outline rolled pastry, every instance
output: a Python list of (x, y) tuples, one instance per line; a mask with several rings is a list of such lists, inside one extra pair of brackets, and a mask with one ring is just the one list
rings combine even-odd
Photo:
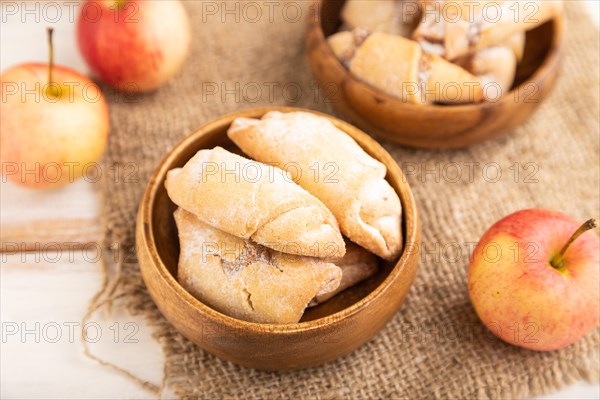
[(362, 28), (358, 28), (351, 31), (342, 31), (330, 36), (328, 40), (333, 52), (346, 68), (350, 69), (350, 62), (354, 56), (356, 50), (364, 41), (369, 35), (368, 31)]
[(374, 275), (378, 268), (378, 262), (375, 255), (352, 243), (347, 243), (345, 256), (341, 259), (327, 259), (341, 269), (342, 275), (339, 286), (334, 290), (328, 293), (319, 294), (310, 302), (309, 307), (315, 306), (324, 302), (341, 292)]
[[(516, 74), (517, 64), (523, 59), (526, 35), (523, 31), (512, 35), (504, 44), (485, 48), (466, 56), (456, 59), (455, 63), (461, 66), (474, 75), (480, 80), (484, 88), (483, 94), (485, 99), (491, 101), (497, 100), (500, 96), (509, 92), (513, 85)], [(488, 85), (493, 85), (493, 87), (488, 87)]]
[(364, 28), (372, 32), (380, 32), (409, 37), (414, 29), (420, 13), (418, 0), (347, 0), (345, 3), (341, 13), (341, 18), (347, 28), (351, 30), (357, 28)]
[(524, 56), (526, 37), (526, 32), (520, 32), (514, 34), (509, 38), (505, 44), (507, 46), (512, 50), (515, 56), (517, 62), (521, 62)]
[(341, 230), (349, 239), (388, 261), (398, 257), (402, 244), (400, 225), (401, 206), (398, 195), (385, 179), (387, 167), (370, 156), (349, 136), (334, 126), (328, 119), (306, 112), (269, 112), (260, 119), (237, 118), (231, 125), (228, 135), (245, 153), (260, 161), (285, 168), (292, 172), (292, 179), (320, 199), (332, 212), (338, 220)]
[[(478, 102), (483, 98), (483, 89), (480, 81), (473, 75), (461, 67), (451, 63), (435, 55), (426, 53), (421, 48), (416, 42), (399, 36), (382, 33), (372, 33), (360, 44), (356, 46), (356, 40), (349, 40), (348, 32), (341, 32), (329, 37), (329, 42), (337, 45), (331, 48), (337, 52), (338, 57), (349, 66), (350, 71), (358, 78), (375, 87), (407, 102), (418, 104), (440, 103), (455, 104)], [(351, 60), (347, 60), (348, 53), (352, 55)]]
[(244, 239), (250, 239), (267, 247), (286, 253), (318, 257), (342, 257), (345, 252), (344, 242), (337, 222), (331, 212), (315, 197), (292, 181), (289, 175), (280, 169), (250, 160), (217, 147), (211, 150), (202, 150), (189, 160), (183, 168), (174, 169), (168, 172), (165, 184), (169, 196), (174, 203), (188, 211), (197, 215), (202, 221), (228, 233)]
[(448, 1), (438, 0), (436, 1), (424, 1), (421, 22), (415, 31), (413, 36), (422, 46), (425, 51), (452, 60), (487, 47), (504, 44), (510, 37), (516, 33), (528, 31), (552, 19), (563, 10), (563, 0), (502, 1), (494, 0), (484, 0), (475, 2), (467, 0), (456, 0)]
[(223, 314), (251, 322), (284, 324), (298, 322), (311, 299), (335, 290), (339, 285), (342, 273), (339, 267), (321, 259), (280, 253), (216, 229), (204, 223), (195, 215), (179, 208), (174, 214), (179, 234), (180, 244), (180, 253), (177, 277), (181, 285), (196, 298)]
[(517, 57), (513, 49), (507, 46), (495, 46), (482, 49), (472, 55), (456, 60), (457, 64), (462, 66), (476, 76), (481, 82), (484, 88), (484, 96), (486, 100), (494, 101), (501, 96), (509, 92), (513, 84), (515, 76), (517, 63)]

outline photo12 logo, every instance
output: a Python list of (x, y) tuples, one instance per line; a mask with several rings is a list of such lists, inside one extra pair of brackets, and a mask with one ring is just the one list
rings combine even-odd
[(66, 102), (73, 103), (77, 101), (82, 101), (90, 103), (98, 103), (103, 97), (102, 92), (98, 86), (92, 82), (63, 81), (59, 84), (55, 82), (48, 82), (44, 83), (38, 82), (12, 82), (3, 80), (0, 91), (2, 95), (1, 103), (8, 103), (15, 100), (24, 103), (28, 102), (41, 103), (42, 101), (50, 103)]
[(529, 183), (527, 184), (539, 183), (538, 175), (540, 168), (538, 164), (534, 162), (514, 162), (509, 165), (502, 165), (497, 162), (480, 162), (474, 161), (452, 162), (412, 162), (404, 161), (400, 165), (406, 180), (415, 181), (422, 183), (461, 183), (465, 182), (472, 183), (476, 181), (483, 181), (487, 183), (496, 183), (502, 181), (509, 181), (515, 183)]
[(43, 163), (37, 162), (22, 162), (2, 161), (1, 168), (2, 183), (12, 182), (25, 184), (29, 186), (59, 183), (72, 183), (80, 179), (90, 183), (97, 183), (103, 178), (118, 183), (134, 184), (139, 182), (138, 170), (138, 165), (133, 162), (106, 165), (96, 162), (91, 162), (83, 163), (72, 161), (57, 162), (53, 161)]
[(207, 23), (213, 21), (222, 23), (235, 22), (257, 23), (262, 22), (273, 23), (280, 20), (289, 23), (297, 23), (302, 21), (305, 15), (304, 8), (301, 2), (293, 1), (202, 1), (202, 22)]
[(503, 332), (515, 337), (515, 341), (529, 343), (538, 343), (538, 338), (539, 326), (536, 322), (516, 323), (504, 326), (495, 322), (485, 325), (478, 322), (470, 323), (419, 323), (403, 322), (397, 332), (402, 342), (437, 343), (454, 343), (458, 344), (466, 342), (472, 342), (482, 340), (492, 342), (498, 341), (497, 336), (501, 336)]
[(105, 338), (115, 343), (139, 343), (137, 336), (140, 328), (138, 324), (134, 322), (127, 322), (125, 323), (115, 322), (107, 328), (103, 328), (98, 322), (86, 322), (86, 323), (67, 321), (59, 322), (54, 321), (42, 322), (38, 321), (34, 322), (27, 322), (3, 321), (1, 324), (1, 338), (3, 344), (15, 342), (20, 343), (34, 343), (38, 344), (43, 343), (75, 343), (80, 338), (89, 343), (96, 343)]
[(420, 244), (408, 244), (405, 251), (408, 255), (417, 254), (420, 256), (420, 260), (422, 264), (431, 263), (438, 264), (443, 263), (468, 265), (471, 258), (475, 255), (480, 256), (486, 263), (496, 264), (512, 262), (516, 263), (520, 262), (525, 263), (535, 264), (540, 261), (541, 251), (541, 247), (537, 242), (531, 241), (515, 241), (503, 243), (493, 241), (483, 244), (478, 248), (478, 241), (450, 241), (446, 242), (430, 241), (423, 240)]
[(19, 262), (23, 264), (34, 263), (38, 264), (43, 263), (49, 264), (66, 263), (72, 263), (79, 259), (83, 259), (87, 263), (95, 264), (103, 260), (109, 260), (115, 263), (122, 262), (128, 264), (134, 264), (138, 263), (137, 254), (133, 246), (122, 246), (116, 242), (109, 246), (105, 247), (94, 241), (63, 241), (59, 242), (53, 241), (48, 242), (30, 241), (18, 241), (9, 239), (2, 241), (0, 249), (2, 263), (12, 262), (13, 263)]
[(421, 7), (421, 23), (428, 23), (430, 24), (443, 22), (448, 23), (457, 23), (463, 21), (470, 23), (489, 24), (493, 24), (503, 21), (515, 23), (537, 24), (539, 21), (539, 15), (541, 10), (540, 1), (530, 1), (526, 0), (514, 1), (459, 1), (447, 0), (445, 1), (430, 1), (425, 7)]
[(202, 98), (202, 103), (212, 103), (218, 101), (225, 103), (233, 101), (236, 103), (250, 103), (252, 104), (260, 102), (276, 103), (282, 101), (288, 104), (297, 104), (304, 101), (311, 101), (316, 104), (328, 104), (337, 102), (341, 93), (337, 84), (332, 82), (319, 85), (316, 81), (308, 82), (284, 82), (250, 81), (244, 82), (238, 81), (236, 82), (202, 82), (201, 86)]
[[(266, 181), (271, 183), (281, 180), (291, 183), (297, 182), (301, 178), (308, 175), (316, 183), (320, 182), (324, 183), (335, 184), (340, 181), (336, 177), (339, 171), (339, 165), (334, 162), (329, 162), (321, 163), (317, 161), (310, 164), (308, 170), (304, 169), (296, 162), (290, 162), (283, 164), (275, 162), (271, 163), (260, 163), (253, 161), (245, 163), (236, 162), (232, 163), (203, 162), (199, 182), (204, 183), (218, 181), (223, 183), (226, 182), (236, 182), (257, 183), (262, 181)], [(265, 164), (273, 168), (265, 168)]]
[(139, 4), (135, 1), (88, 1), (84, 2), (80, 1), (41, 1), (1, 1), (1, 7), (2, 15), (1, 20), (3, 24), (10, 23), (37, 23), (55, 24), (61, 22), (75, 23), (79, 17), (87, 22), (98, 22), (104, 17), (108, 17), (116, 23), (138, 23), (139, 11)]

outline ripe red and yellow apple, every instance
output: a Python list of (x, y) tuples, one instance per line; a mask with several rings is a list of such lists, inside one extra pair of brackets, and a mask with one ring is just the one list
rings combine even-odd
[(88, 0), (82, 5), (77, 23), (77, 37), (80, 50), (93, 74), (101, 80), (119, 90), (130, 92), (144, 92), (156, 89), (172, 78), (181, 67), (188, 52), (190, 37), (189, 23), (186, 12), (180, 1), (173, 0), (150, 1), (146, 0)]
[(468, 284), (472, 303), (482, 322), (494, 333), (506, 342), (534, 350), (556, 350), (570, 345), (598, 325), (600, 312), (600, 239), (594, 231), (586, 231), (596, 225), (590, 220), (584, 226), (569, 216), (559, 212), (540, 209), (530, 209), (514, 213), (495, 223), (483, 236), (474, 250), (468, 272)]
[(53, 66), (51, 59), (50, 64), (32, 63), (15, 66), (3, 72), (0, 76), (0, 156), (3, 176), (10, 181), (31, 188), (49, 188), (56, 187), (72, 182), (88, 170), (95, 175), (97, 171), (95, 163), (99, 160), (105, 148), (109, 127), (108, 111), (106, 102), (98, 86), (84, 76), (73, 70), (62, 66)]

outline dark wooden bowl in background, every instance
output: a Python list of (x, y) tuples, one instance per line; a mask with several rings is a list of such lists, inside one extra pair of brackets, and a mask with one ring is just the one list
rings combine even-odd
[(378, 332), (393, 316), (399, 308), (413, 281), (419, 260), (420, 233), (415, 202), (405, 178), (394, 159), (375, 141), (362, 131), (347, 123), (323, 114), (349, 135), (372, 156), (386, 165), (388, 172), (387, 179), (400, 196), (403, 210), (402, 227), (404, 238), (404, 248), (398, 262), (382, 263), (376, 276), (343, 292), (321, 305), (307, 310), (300, 323), (282, 325), (250, 323), (221, 314), (195, 298), (179, 285), (176, 279), (179, 253), (179, 242), (173, 214), (176, 207), (168, 197), (164, 184), (167, 170), (183, 166), (198, 150), (220, 146), (239, 152), (225, 134), (233, 119), (240, 117), (262, 117), (267, 111), (278, 110), (284, 113), (298, 109), (275, 107), (243, 111), (222, 117), (205, 125), (179, 143), (161, 163), (151, 177), (139, 208), (136, 230), (136, 246), (142, 275), (150, 294), (160, 310), (179, 332), (210, 353), (239, 364), (261, 369), (278, 370), (308, 367), (324, 363), (346, 354), (357, 348)]
[(330, 102), (351, 122), (368, 132), (395, 143), (416, 147), (436, 149), (463, 147), (496, 137), (519, 125), (530, 116), (551, 91), (559, 72), (562, 55), (564, 22), (562, 16), (527, 32), (524, 58), (518, 67), (513, 89), (495, 102), (461, 105), (417, 105), (407, 103), (398, 98), (390, 96), (354, 77), (339, 61), (331, 49), (326, 38), (337, 31), (341, 25), (340, 14), (344, 0), (321, 0), (318, 7), (313, 8), (306, 45), (312, 72), (325, 92), (330, 95)]

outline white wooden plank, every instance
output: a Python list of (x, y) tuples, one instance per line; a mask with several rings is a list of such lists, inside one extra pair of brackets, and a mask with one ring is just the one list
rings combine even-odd
[(75, 14), (69, 11), (74, 7), (74, 1), (2, 1), (2, 20), (0, 26), (1, 45), (0, 50), (0, 70), (25, 62), (47, 62), (47, 52), (46, 27), (54, 27), (55, 64), (65, 65), (84, 73), (88, 70), (78, 50), (76, 39)]
[(97, 194), (92, 183), (82, 180), (78, 180), (72, 184), (52, 190), (35, 190), (21, 187), (10, 182), (0, 182), (0, 202), (1, 206), (0, 219), (0, 225), (25, 223), (37, 220), (66, 219), (85, 219), (92, 220), (97, 218), (99, 206)]
[[(88, 261), (78, 252), (71, 254), (63, 252), (38, 255), (31, 253), (20, 255), (0, 255), (2, 259), (0, 286), (0, 316), (2, 327), (2, 350), (0, 354), (1, 398), (115, 398), (148, 398), (152, 395), (127, 379), (85, 357), (79, 339), (82, 326), (81, 321), (89, 301), (100, 286), (101, 277), (99, 264)], [(109, 317), (99, 311), (90, 321), (91, 325), (87, 325), (90, 338), (95, 338), (97, 332), (101, 332), (97, 342), (91, 345), (92, 352), (133, 372), (142, 378), (158, 384), (162, 378), (163, 359), (159, 344), (151, 337), (151, 330), (143, 320), (119, 312)], [(73, 257), (73, 262), (68, 262), (69, 257)]]

